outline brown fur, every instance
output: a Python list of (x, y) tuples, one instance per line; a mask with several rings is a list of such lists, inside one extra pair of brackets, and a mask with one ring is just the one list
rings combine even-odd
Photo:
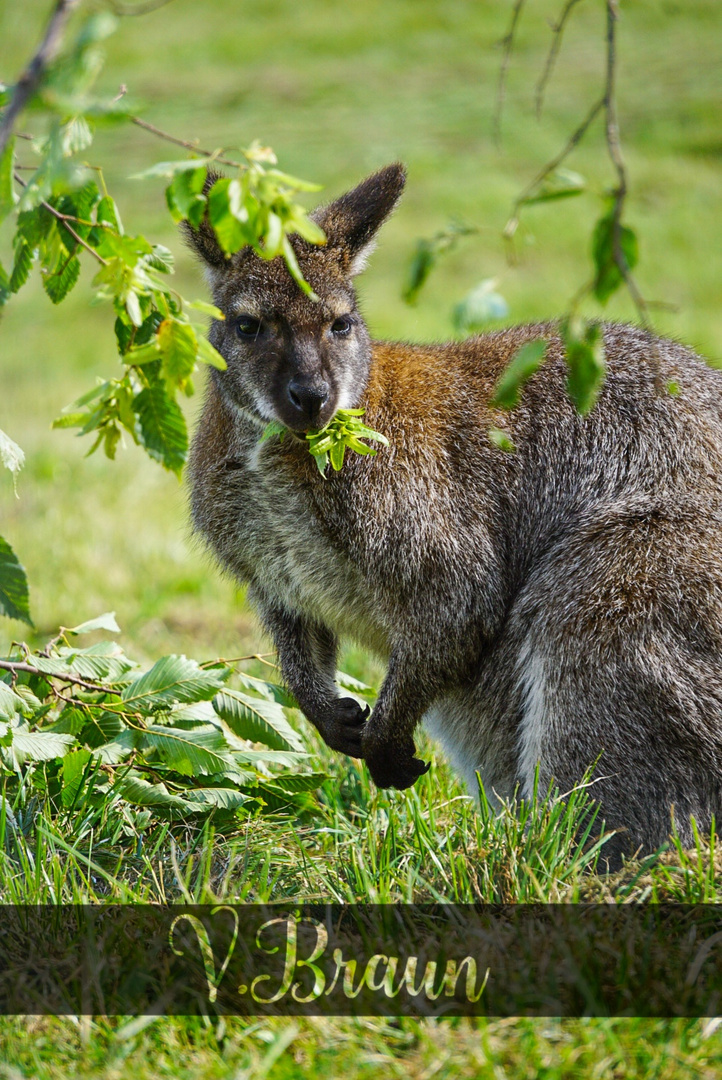
[[(537, 763), (541, 779), (570, 789), (598, 757), (601, 779), (594, 789), (608, 824), (627, 830), (631, 845), (657, 846), (668, 834), (673, 805), (683, 839), (691, 839), (690, 814), (705, 827), (722, 808), (722, 377), (681, 346), (627, 326), (604, 326), (609, 373), (598, 403), (587, 419), (578, 415), (566, 394), (563, 350), (554, 324), (516, 327), (456, 344), (425, 346), (370, 341), (358, 311), (350, 277), (403, 187), (403, 170), (394, 165), (316, 215), (330, 238), (324, 249), (295, 242), (301, 268), (321, 299), (317, 305), (301, 294), (279, 259), (268, 264), (243, 251), (224, 268), (208, 256), (208, 234), (197, 245), (211, 266), (215, 300), (228, 316), (210, 335), (229, 363), (228, 373), (214, 373), (192, 448), (190, 471), (194, 524), (227, 570), (244, 582), (277, 646), (283, 674), (303, 709), (332, 748), (364, 758), (378, 785), (408, 787), (426, 768), (414, 755), (413, 731), (422, 717), (472, 788), (477, 769), (492, 799), (530, 792)], [(288, 386), (328, 389), (318, 420), (324, 423), (339, 406), (365, 408), (364, 422), (387, 435), (391, 444), (372, 459), (349, 454), (342, 470), (321, 478), (302, 438), (258, 442), (264, 423), (276, 416), (300, 435), (310, 424), (288, 402)], [(339, 697), (333, 681), (338, 636), (350, 635), (387, 661), (389, 671), (370, 719), (352, 699)], [(541, 336), (549, 341), (546, 364), (527, 386), (521, 406), (507, 415), (488, 406), (495, 381), (522, 343)], [(251, 309), (265, 329), (252, 344), (234, 337), (234, 317)], [(489, 426), (505, 427), (518, 450), (501, 451), (488, 441)], [(678, 398), (658, 393), (656, 367), (681, 388)], [(353, 331), (340, 339), (333, 322), (346, 311), (353, 320)]]

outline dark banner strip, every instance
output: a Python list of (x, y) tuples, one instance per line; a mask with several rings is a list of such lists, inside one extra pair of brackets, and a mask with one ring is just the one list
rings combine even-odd
[(613, 1016), (690, 1017), (722, 1014), (722, 907), (674, 905), (515, 905), (504, 907), (461, 905), (348, 905), (292, 906), (219, 904), (215, 906), (5, 906), (0, 908), (0, 1012), (7, 1014), (265, 1015), (488, 1016)]

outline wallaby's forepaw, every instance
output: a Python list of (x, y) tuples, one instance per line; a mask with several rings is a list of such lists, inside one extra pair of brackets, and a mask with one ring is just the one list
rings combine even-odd
[(410, 749), (404, 752), (399, 753), (398, 749), (392, 746), (379, 747), (373, 750), (364, 747), (364, 757), (372, 778), (378, 788), (395, 788), (401, 790), (411, 787), (419, 777), (426, 773), (430, 767), (430, 763), (422, 761), (414, 756), (414, 747), (412, 743)]
[(371, 710), (369, 706), (362, 707), (354, 698), (336, 698), (318, 726), (321, 734), (328, 746), (332, 749), (356, 758), (362, 757), (362, 733)]

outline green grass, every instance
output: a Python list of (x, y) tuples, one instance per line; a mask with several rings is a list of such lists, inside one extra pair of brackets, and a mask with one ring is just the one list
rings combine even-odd
[[(334, 195), (376, 167), (400, 157), (409, 167), (408, 191), (359, 287), (375, 335), (413, 340), (448, 339), (452, 306), (480, 279), (497, 276), (515, 322), (558, 315), (589, 272), (589, 236), (601, 208), (600, 195), (612, 181), (598, 128), (568, 164), (590, 178), (591, 192), (575, 200), (527, 211), (511, 266), (500, 234), (514, 197), (567, 136), (596, 94), (601, 74), (601, 4), (579, 4), (567, 36), (541, 125), (533, 117), (533, 93), (558, 3), (528, 4), (510, 69), (501, 148), (490, 137), (495, 88), (510, 2), (361, 0), (344, 6), (327, 0), (216, 0), (203, 6), (177, 0), (143, 19), (125, 19), (109, 45), (103, 85), (111, 97), (122, 82), (150, 121), (203, 145), (245, 145), (255, 137), (275, 147), (283, 169), (325, 184), (324, 197)], [(378, 793), (357, 766), (328, 752), (310, 731), (308, 744), (328, 776), (314, 814), (293, 822), (281, 817), (256, 818), (216, 834), (146, 822), (137, 815), (54, 818), (31, 801), (17, 806), (21, 830), (0, 844), (0, 898), (5, 902), (290, 898), (350, 900), (722, 900), (720, 855), (703, 840), (691, 853), (675, 848), (608, 879), (585, 872), (551, 806), (543, 806), (526, 834), (511, 812), (495, 821), (476, 811), (441, 760), (410, 793)], [(88, 307), (88, 273), (68, 300), (55, 310), (35, 280), (13, 301), (3, 319), (1, 427), (26, 449), (17, 501), (5, 480), (2, 530), (28, 567), (38, 639), (106, 610), (116, 610), (129, 653), (152, 660), (171, 650), (202, 658), (245, 655), (268, 648), (242, 598), (189, 541), (183, 488), (131, 446), (113, 463), (83, 456), (88, 444), (49, 427), (61, 408), (118, 367), (108, 310)], [(716, 1077), (722, 1070), (722, 1030), (705, 1021), (259, 1021), (7, 1019), (0, 1022), (0, 1077), (301, 1077), (309, 1076), (508, 1077)], [(631, 183), (628, 218), (642, 238), (638, 279), (646, 297), (675, 306), (654, 311), (659, 329), (694, 345), (715, 362), (722, 361), (722, 253), (719, 35), (722, 13), (717, 0), (625, 0), (620, 27), (620, 118)], [(97, 150), (129, 231), (142, 232), (177, 252), (179, 289), (186, 295), (203, 294), (201, 275), (174, 235), (159, 184), (127, 181), (128, 175), (177, 151), (134, 128), (98, 133)], [(399, 298), (415, 239), (433, 234), (456, 218), (481, 229), (441, 263), (414, 309)], [(0, 9), (0, 78), (11, 81), (39, 38), (49, 2), (24, 0)], [(383, 672), (358, 649), (348, 647), (342, 665), (357, 677), (377, 682)], [(610, 318), (633, 318), (630, 302), (621, 296), (609, 304)], [(3, 646), (24, 629), (7, 621), (0, 629)], [(9, 232), (0, 230), (0, 257), (7, 263)]]

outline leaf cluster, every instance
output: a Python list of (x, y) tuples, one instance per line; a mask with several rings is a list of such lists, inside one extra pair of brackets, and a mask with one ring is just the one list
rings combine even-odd
[(296, 771), (307, 758), (300, 738), (289, 721), (296, 703), (281, 686), (237, 672), (221, 662), (202, 665), (184, 656), (168, 655), (144, 671), (110, 639), (80, 648), (77, 637), (97, 630), (118, 631), (112, 612), (71, 629), (64, 629), (43, 650), (31, 652), (24, 645), (0, 662), (0, 769), (6, 801), (23, 788), (25, 799), (29, 790), (55, 813), (128, 804), (174, 820), (213, 813), (232, 817), (265, 811), (303, 811), (325, 775)]
[[(389, 442), (386, 436), (364, 425), (360, 419), (364, 414), (364, 409), (339, 409), (328, 423), (320, 430), (308, 432), (306, 438), (308, 449), (315, 460), (320, 473), (324, 476), (329, 462), (334, 471), (340, 471), (343, 465), (347, 449), (363, 456), (375, 456), (378, 451), (360, 440), (367, 439), (389, 446)], [(265, 429), (260, 441), (276, 436), (283, 440), (287, 429), (279, 421), (271, 421)]]

